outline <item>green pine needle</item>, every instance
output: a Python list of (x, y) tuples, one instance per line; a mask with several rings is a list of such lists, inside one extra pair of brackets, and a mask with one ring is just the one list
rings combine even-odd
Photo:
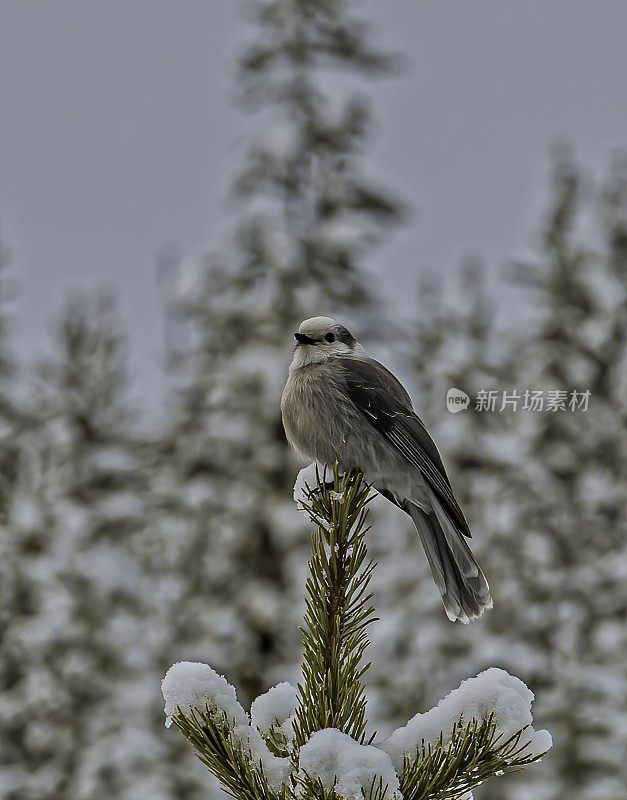
[(337, 462), (333, 468), (332, 481), (327, 482), (327, 473), (317, 474), (317, 486), (305, 489), (306, 499), (300, 503), (318, 528), (312, 536), (312, 554), (309, 563), (310, 574), (306, 584), (306, 612), (302, 631), (303, 643), (303, 680), (299, 685), (300, 702), (294, 727), (296, 746), (302, 746), (315, 731), (327, 728), (337, 728), (364, 744), (367, 723), (365, 691), (361, 681), (369, 666), (363, 659), (368, 643), (367, 627), (375, 620), (369, 587), (375, 565), (373, 561), (367, 561), (366, 536), (367, 505), (373, 495), (360, 472), (352, 472), (341, 476)]

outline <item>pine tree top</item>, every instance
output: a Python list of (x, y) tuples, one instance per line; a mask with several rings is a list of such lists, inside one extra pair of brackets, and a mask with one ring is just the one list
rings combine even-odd
[(499, 669), (490, 669), (464, 683), (429, 712), (417, 715), (383, 741), (374, 744), (376, 734), (367, 735), (367, 705), (363, 679), (369, 665), (364, 661), (368, 640), (367, 630), (375, 615), (369, 586), (375, 564), (368, 560), (366, 544), (368, 504), (374, 494), (359, 472), (340, 475), (337, 463), (331, 473), (315, 468), (315, 480), (300, 479), (305, 489), (298, 502), (315, 527), (306, 588), (306, 613), (302, 630), (303, 644), (302, 680), (296, 688), (282, 683), (255, 701), (249, 716), (236, 699), (235, 689), (208, 665), (183, 662), (171, 667), (162, 683), (168, 725), (173, 722), (194, 747), (199, 758), (220, 781), (225, 790), (240, 800), (348, 798), (426, 800), (430, 798), (460, 797), (489, 778), (535, 763), (552, 745), (548, 731), (533, 731), (530, 707), (534, 696), (520, 680)]

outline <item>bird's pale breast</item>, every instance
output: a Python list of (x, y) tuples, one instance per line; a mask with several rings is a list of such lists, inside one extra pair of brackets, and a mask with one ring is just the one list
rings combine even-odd
[(347, 427), (342, 421), (342, 415), (350, 412), (342, 395), (335, 387), (329, 366), (324, 363), (299, 368), (290, 373), (282, 396), (281, 405), (284, 427), (291, 446), (308, 458), (316, 459), (322, 463), (333, 463), (336, 459), (340, 460), (340, 452), (343, 448), (334, 445), (346, 445)]

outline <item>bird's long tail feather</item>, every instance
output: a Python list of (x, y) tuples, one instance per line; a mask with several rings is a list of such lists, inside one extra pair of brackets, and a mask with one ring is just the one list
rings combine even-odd
[(434, 512), (428, 513), (409, 501), (404, 501), (401, 507), (412, 517), (423, 546), (436, 584), (440, 592), (447, 615), (452, 621), (459, 620), (464, 623), (482, 615), (485, 610), (492, 608), (492, 600), (488, 584), (463, 535), (455, 526), (436, 499), (432, 497)]

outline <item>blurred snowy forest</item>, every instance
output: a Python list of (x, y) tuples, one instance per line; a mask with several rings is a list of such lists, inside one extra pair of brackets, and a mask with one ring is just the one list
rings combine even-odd
[[(369, 79), (396, 70), (397, 58), (379, 51), (349, 3), (326, 0), (270, 0), (256, 6), (249, 45), (239, 61), (239, 102), (257, 114), (261, 130), (232, 182), (237, 204), (233, 233), (205, 257), (180, 263), (165, 312), (172, 332), (168, 412), (158, 429), (147, 431), (127, 389), (125, 340), (111, 296), (73, 297), (56, 326), (56, 347), (35, 370), (16, 362), (11, 343), (11, 266), (2, 267), (0, 338), (0, 793), (4, 800), (199, 800), (208, 796), (208, 776), (180, 738), (165, 731), (159, 681), (173, 660), (207, 661), (235, 682), (244, 704), (279, 680), (296, 680), (308, 536), (290, 496), (299, 461), (288, 451), (280, 424), (279, 399), (296, 324), (319, 312), (339, 317), (366, 344), (395, 355), (417, 408), (439, 445), (476, 538), (474, 547), (493, 588), (495, 609), (468, 627), (447, 621), (418, 543), (402, 514), (378, 501), (370, 547), (379, 562), (369, 693), (372, 724), (383, 734), (489, 665), (516, 672), (537, 694), (537, 723), (553, 732), (555, 748), (538, 769), (481, 788), (481, 800), (622, 800), (627, 782), (627, 443), (627, 164), (616, 157), (605, 180), (588, 179), (565, 147), (555, 152), (545, 218), (538, 221), (538, 257), (510, 269), (518, 303), (530, 311), (497, 326), (493, 301), (475, 262), (463, 272), (462, 303), (448, 304), (436, 275), (422, 275), (413, 326), (400, 330), (393, 310), (377, 301), (386, 266), (377, 263), (376, 249), (403, 219), (403, 202), (368, 173)], [(446, 390), (454, 386), (474, 396), (481, 389), (591, 390), (588, 412), (446, 413)]]

